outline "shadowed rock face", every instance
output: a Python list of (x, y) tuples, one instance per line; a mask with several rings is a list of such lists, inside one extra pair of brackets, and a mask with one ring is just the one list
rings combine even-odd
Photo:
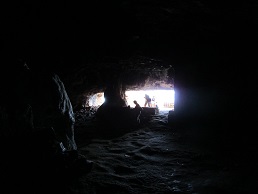
[(69, 98), (67, 94), (63, 83), (56, 74), (41, 74), (33, 72), (26, 68), (15, 69), (15, 68), (10, 72), (9, 79), (5, 83), (1, 82), (1, 92), (2, 90), (1, 99), (1, 137), (11, 141), (14, 138), (25, 137), (25, 136), (38, 131), (47, 130), (53, 127), (58, 141), (63, 143), (67, 150), (76, 150), (77, 148), (74, 138), (74, 126), (75, 120), (72, 106)]
[(37, 91), (33, 99), (32, 104), (32, 110), (34, 113), (34, 127), (53, 127), (56, 133), (58, 140), (62, 142), (68, 150), (76, 150), (77, 148), (74, 138), (74, 126), (75, 120), (72, 106), (69, 98), (67, 94), (63, 83), (60, 79), (58, 75), (54, 74), (49, 76), (43, 77), (39, 79), (33, 80), (37, 82), (34, 85), (34, 92)]
[[(242, 179), (246, 177), (256, 181), (257, 162), (254, 158), (257, 153), (257, 97), (258, 91), (257, 51), (252, 48), (257, 48), (257, 1), (243, 1), (236, 2), (196, 0), (136, 0), (60, 1), (46, 1), (25, 0), (21, 1), (2, 1), (0, 8), (0, 49), (0, 133), (2, 153), (0, 164), (5, 173), (1, 173), (3, 185), (9, 174), (10, 185), (2, 188), (12, 189), (18, 184), (13, 184), (14, 179), (19, 182), (23, 179), (22, 183), (34, 193), (32, 183), (39, 181), (37, 189), (46, 194), (54, 187), (45, 187), (45, 183), (53, 179), (53, 186), (60, 181), (60, 187), (65, 187), (67, 182), (63, 173), (52, 177), (53, 173), (46, 169), (53, 164), (45, 166), (41, 156), (47, 146), (39, 145), (42, 148), (38, 151), (38, 143), (48, 141), (48, 135), (37, 134), (27, 147), (33, 150), (24, 156), (25, 147), (21, 146), (27, 138), (26, 134), (37, 128), (48, 129), (52, 126), (65, 146), (77, 149), (73, 137), (73, 108), (79, 108), (90, 95), (99, 92), (112, 91), (105, 94), (111, 106), (117, 107), (103, 112), (106, 120), (97, 132), (95, 126), (82, 126), (81, 130), (88, 131), (91, 138), (91, 130), (99, 136), (113, 136), (109, 129), (113, 129), (114, 134), (121, 134), (121, 128), (106, 127), (106, 122), (114, 125), (127, 126), (128, 119), (127, 109), (123, 110), (124, 99), (123, 92), (127, 89), (140, 89), (166, 84), (173, 85), (175, 90), (175, 111), (168, 117), (164, 116), (148, 129), (112, 141), (102, 142), (97, 141), (83, 151), (99, 164), (94, 173), (81, 179), (82, 185), (73, 180), (69, 183), (80, 188), (65, 190), (75, 192), (94, 187), (93, 193), (104, 192), (124, 192), (123, 188), (132, 192), (144, 187), (147, 193), (152, 193), (150, 189), (160, 189), (158, 193), (179, 193), (182, 186), (188, 194), (191, 190), (191, 182), (208, 189), (213, 193), (226, 186), (229, 193), (233, 191), (242, 192), (241, 186), (251, 187), (252, 183)], [(206, 165), (201, 158), (185, 149), (188, 142), (205, 147), (214, 147), (218, 155), (232, 153), (249, 167), (241, 169), (232, 159), (232, 166), (220, 166), (220, 158), (212, 157), (212, 163)], [(24, 60), (33, 73), (28, 77), (28, 72), (14, 61), (18, 59)], [(10, 174), (9, 168), (2, 164), (2, 159), (10, 165), (22, 170)], [(223, 179), (237, 180), (232, 190)], [(168, 129), (160, 128), (167, 119), (172, 123)], [(84, 145), (86, 137), (77, 131), (79, 135), (78, 141)], [(119, 87), (111, 91), (109, 83), (119, 83)], [(175, 133), (183, 134), (183, 139), (174, 139)], [(177, 140), (184, 144), (177, 150)], [(232, 168), (234, 171), (233, 176), (228, 176)], [(189, 170), (197, 166), (197, 171)], [(239, 175), (239, 179), (235, 179), (235, 173)], [(27, 169), (34, 169), (32, 174)], [(36, 168), (25, 168), (32, 165)], [(28, 180), (23, 176), (30, 175)], [(161, 179), (155, 179), (156, 174)], [(11, 145), (11, 149), (4, 150)], [(214, 173), (208, 174), (213, 169)]]
[[(256, 85), (257, 81), (256, 54), (252, 48), (256, 46), (257, 37), (256, 2), (220, 3), (216, 1), (164, 1), (154, 0), (148, 1), (142, 0), (136, 1), (131, 0), (127, 1), (112, 1), (112, 3), (104, 1), (91, 2), (86, 4), (70, 2), (62, 3), (25, 1), (24, 3), (7, 5), (1, 13), (3, 17), (1, 36), (5, 53), (1, 53), (4, 59), (23, 58), (31, 69), (40, 71), (46, 69), (59, 75), (65, 86), (73, 107), (79, 107), (88, 96), (94, 93), (105, 91), (108, 82), (115, 74), (121, 82), (123, 90), (130, 88), (143, 88), (149, 80), (155, 83), (161, 80), (169, 84), (174, 84), (176, 94), (175, 108), (177, 120), (183, 127), (190, 126), (206, 126), (214, 128), (214, 133), (221, 133), (223, 137), (233, 135), (247, 141), (249, 134), (246, 138), (241, 135), (241, 130), (235, 130), (238, 126), (252, 128), (251, 123), (256, 124), (257, 118), (256, 114), (249, 114), (251, 108), (255, 109), (257, 89)], [(239, 88), (247, 90), (247, 92), (239, 94)]]

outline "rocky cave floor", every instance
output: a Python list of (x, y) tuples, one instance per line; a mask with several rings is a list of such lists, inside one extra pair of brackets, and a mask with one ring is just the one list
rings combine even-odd
[[(167, 122), (168, 112), (160, 112), (159, 114), (153, 115), (146, 119), (142, 119), (141, 125), (133, 129), (123, 129), (123, 127), (113, 130), (95, 123), (94, 117), (80, 117), (76, 126), (76, 137), (79, 151), (95, 164), (92, 171), (81, 176), (78, 179), (68, 190), (73, 193), (92, 193), (96, 194), (105, 193), (111, 193), (115, 194), (122, 193), (153, 193), (157, 194), (174, 193), (193, 193), (197, 194), (226, 193), (257, 193), (257, 176), (255, 172), (257, 164), (251, 161), (241, 160), (236, 160), (227, 156), (221, 156), (218, 151), (214, 152), (204, 148), (199, 147), (187, 141), (187, 134), (180, 133), (170, 128)], [(123, 131), (123, 134), (119, 134), (118, 131)]]
[[(190, 140), (192, 138), (187, 134), (173, 129), (168, 124), (168, 113), (164, 112), (144, 118), (139, 126), (131, 128), (127, 126), (122, 126), (113, 128), (103, 125), (99, 125), (93, 114), (86, 114), (82, 112), (76, 112), (76, 118), (75, 135), (79, 153), (94, 163), (93, 167), (90, 172), (83, 171), (83, 168), (62, 168), (55, 170), (52, 163), (48, 164), (44, 161), (38, 163), (39, 159), (31, 161), (22, 156), (14, 155), (23, 148), (18, 148), (9, 156), (12, 162), (13, 174), (8, 170), (3, 174), (8, 174), (8, 176), (1, 174), (2, 182), (1, 193), (31, 193), (36, 194), (41, 193), (84, 194), (105, 194), (109, 193), (116, 194), (168, 194), (172, 193), (189, 194), (217, 194), (222, 193), (243, 194), (257, 193), (257, 164), (255, 160), (243, 158), (239, 160), (229, 156), (220, 154), (220, 150), (214, 152), (204, 147), (194, 145)], [(41, 145), (33, 144), (36, 148)]]

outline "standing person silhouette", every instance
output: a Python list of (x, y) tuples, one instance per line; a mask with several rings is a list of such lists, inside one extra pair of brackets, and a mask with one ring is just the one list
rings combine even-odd
[(150, 99), (149, 95), (145, 94), (145, 98), (144, 96), (145, 100), (144, 108), (145, 107), (148, 105), (149, 108), (151, 105), (151, 97)]
[(132, 101), (134, 102), (135, 106), (134, 110), (137, 117), (137, 123), (140, 123), (140, 116), (143, 109), (136, 100)]

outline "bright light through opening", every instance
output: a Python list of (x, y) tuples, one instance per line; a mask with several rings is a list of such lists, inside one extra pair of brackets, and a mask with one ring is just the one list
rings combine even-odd
[[(160, 111), (165, 111), (174, 110), (174, 102), (175, 94), (174, 90), (142, 90), (138, 91), (125, 91), (127, 103), (131, 108), (135, 107), (135, 104), (132, 102), (135, 100), (143, 107), (144, 107), (145, 101), (145, 94), (148, 94), (152, 100), (151, 103), (151, 107), (158, 107)], [(89, 106), (99, 106), (104, 103), (105, 99), (104, 98), (104, 93), (98, 93), (93, 95), (92, 95), (89, 100)]]
[(148, 94), (151, 99), (152, 99), (151, 103), (151, 107), (155, 107), (157, 106), (161, 111), (168, 110), (174, 110), (174, 100), (175, 94), (174, 90), (142, 90), (138, 91), (126, 91), (126, 99), (129, 106), (134, 107), (135, 105), (133, 102), (135, 99), (143, 108), (145, 104), (145, 94)]

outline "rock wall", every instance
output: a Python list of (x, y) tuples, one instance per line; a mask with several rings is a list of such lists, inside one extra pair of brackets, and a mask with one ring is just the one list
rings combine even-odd
[(48, 129), (53, 127), (58, 140), (64, 144), (68, 150), (76, 150), (77, 148), (74, 138), (74, 128), (73, 128), (75, 120), (72, 105), (67, 94), (63, 83), (57, 75), (48, 73), (36, 72), (32, 71), (22, 63), (20, 63), (16, 66), (13, 64), (12, 68), (5, 72), (7, 74), (3, 77), (6, 78), (5, 82), (1, 82), (1, 102), (0, 106), (1, 114), (1, 126), (0, 124), (1, 137), (7, 141), (14, 141), (11, 139), (22, 137), (40, 130)]

